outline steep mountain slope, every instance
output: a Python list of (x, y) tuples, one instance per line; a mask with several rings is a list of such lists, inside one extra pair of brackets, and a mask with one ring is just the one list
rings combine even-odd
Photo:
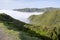
[(32, 40), (41, 40), (36, 37), (32, 37), (30, 36), (25, 32), (21, 31), (17, 32), (19, 31), (14, 31), (13, 29), (11, 30), (7, 29), (7, 27), (4, 23), (0, 23), (0, 40), (29, 40), (27, 39)]
[(29, 32), (28, 34), (28, 30), (23, 26), (27, 23), (25, 23), (15, 19), (4, 13), (1, 14), (0, 12), (0, 40), (40, 40), (42, 39), (32, 36), (31, 37)]
[(51, 38), (53, 40), (60, 40), (60, 10), (56, 10), (58, 9), (54, 10), (55, 9), (51, 10), (47, 11), (43, 14), (39, 15), (33, 15), (29, 17), (29, 18), (31, 22), (32, 25), (33, 23), (33, 25), (29, 27), (28, 25), (27, 28), (28, 28), (35, 31), (35, 32), (41, 34), (39, 35), (44, 35)]
[(43, 25), (43, 24), (47, 25), (51, 25), (56, 24), (60, 22), (60, 10), (49, 10), (51, 11), (47, 11), (43, 14), (39, 15), (33, 15), (29, 17), (31, 18), (28, 18), (32, 21), (31, 22), (35, 23), (33, 22)]

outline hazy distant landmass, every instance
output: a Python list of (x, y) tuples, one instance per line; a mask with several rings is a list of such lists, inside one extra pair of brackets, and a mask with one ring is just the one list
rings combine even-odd
[(58, 8), (49, 7), (45, 8), (29, 8), (17, 9), (12, 9), (15, 11), (26, 12), (42, 12), (54, 9), (59, 9), (60, 11), (60, 8)]

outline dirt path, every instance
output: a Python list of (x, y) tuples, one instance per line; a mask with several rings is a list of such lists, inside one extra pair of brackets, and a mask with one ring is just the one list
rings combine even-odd
[(0, 40), (9, 40), (8, 36), (6, 35), (8, 34), (6, 34), (4, 29), (0, 27)]

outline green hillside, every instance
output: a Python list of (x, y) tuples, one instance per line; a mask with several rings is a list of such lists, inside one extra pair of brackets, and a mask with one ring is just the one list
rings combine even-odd
[(28, 32), (29, 30), (23, 26), (27, 23), (25, 23), (15, 19), (4, 13), (3, 13), (1, 14), (0, 15), (0, 40), (42, 40), (39, 38), (34, 36), (30, 36), (33, 35)]
[(47, 36), (48, 37), (52, 39), (53, 40), (59, 40), (60, 38), (60, 10), (56, 10), (58, 9), (54, 10), (55, 9), (51, 10), (47, 11), (43, 14), (39, 15), (33, 15), (29, 17), (31, 25), (32, 24), (34, 25), (29, 27), (29, 25), (26, 27), (28, 28), (35, 31), (35, 32), (40, 34), (41, 35)]
[(29, 17), (30, 21), (35, 24), (37, 24), (37, 23), (41, 25), (55, 25), (59, 23), (60, 23), (60, 10), (52, 10), (44, 12), (44, 14), (38, 15), (33, 15)]

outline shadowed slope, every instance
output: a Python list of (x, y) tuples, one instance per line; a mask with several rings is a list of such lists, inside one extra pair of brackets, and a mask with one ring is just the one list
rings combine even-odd
[[(30, 25), (31, 24), (27, 24), (25, 23), (18, 20), (14, 19), (8, 15), (4, 14), (0, 14), (0, 25), (3, 29), (0, 28), (1, 34), (0, 32), (1, 36), (0, 34), (1, 38), (0, 36), (1, 39), (0, 40), (4, 40), (2, 39), (6, 40), (40, 40), (43, 39), (41, 40), (48, 38), (46, 39), (51, 39), (49, 37), (43, 36), (39, 34), (38, 34), (33, 31), (29, 29), (24, 26), (26, 24), (26, 25)], [(39, 36), (41, 37), (38, 37)], [(3, 37), (4, 38), (2, 38), (2, 37)]]

